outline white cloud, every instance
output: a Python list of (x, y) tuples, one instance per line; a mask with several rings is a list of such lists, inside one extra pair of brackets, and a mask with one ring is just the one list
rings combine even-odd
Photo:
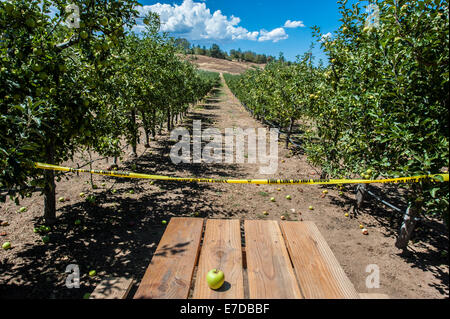
[[(205, 1), (199, 2), (195, 2), (192, 0), (184, 0), (182, 4), (178, 5), (163, 4), (159, 3), (152, 5), (148, 5), (136, 8), (140, 11), (140, 16), (144, 16), (149, 12), (154, 12), (160, 15), (161, 23), (161, 31), (173, 33), (191, 40), (240, 40), (263, 41), (271, 41), (276, 42), (289, 38), (283, 28), (278, 28), (269, 32), (265, 30), (257, 31), (250, 31), (240, 25), (241, 19), (232, 15), (231, 17), (226, 16), (219, 10), (212, 13), (207, 7)], [(138, 32), (143, 29), (143, 25), (138, 25), (134, 30)]]
[(295, 21), (287, 20), (285, 23), (284, 27), (287, 28), (294, 28), (305, 27), (304, 23), (301, 21)]
[(333, 35), (331, 32), (329, 32), (327, 33), (322, 35), (320, 42), (325, 42), (330, 41)]
[(284, 28), (277, 28), (269, 32), (270, 31), (262, 30), (261, 29), (260, 36), (258, 40), (259, 41), (261, 42), (266, 41), (272, 41), (276, 43), (276, 42), (287, 39), (289, 37), (288, 36), (285, 31)]

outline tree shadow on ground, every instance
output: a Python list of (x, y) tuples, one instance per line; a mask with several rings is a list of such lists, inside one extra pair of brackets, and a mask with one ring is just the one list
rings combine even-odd
[[(0, 287), (0, 295), (2, 299), (16, 298), (46, 299), (50, 298), (67, 299), (78, 299), (93, 291), (104, 277), (119, 277), (132, 278), (139, 283), (148, 266), (166, 227), (162, 223), (163, 219), (169, 222), (172, 217), (183, 216), (206, 218), (220, 211), (228, 218), (247, 213), (246, 209), (227, 210), (215, 201), (213, 196), (203, 196), (207, 193), (216, 194), (217, 188), (212, 184), (165, 182), (136, 179), (116, 178), (110, 189), (96, 189), (91, 192), (95, 199), (92, 203), (85, 201), (65, 205), (57, 211), (58, 221), (47, 234), (50, 240), (45, 244), (38, 240), (33, 244), (25, 247), (16, 255), (24, 261), (20, 264), (12, 264), (5, 260), (0, 266), (0, 271), (5, 281)], [(168, 156), (172, 142), (160, 138), (151, 150), (147, 150), (138, 158), (125, 162), (121, 170), (127, 168), (142, 173), (163, 175), (172, 173), (187, 177), (243, 177), (236, 165), (200, 164), (193, 165), (187, 164), (174, 165)], [(80, 276), (80, 288), (68, 289), (65, 281), (73, 272), (66, 273), (66, 267), (71, 264), (79, 266)], [(203, 124), (211, 125), (216, 117), (209, 115), (194, 113), (188, 117), (190, 121), (201, 118)], [(183, 251), (182, 245), (178, 247), (168, 247), (170, 254), (177, 254)], [(35, 218), (35, 227), (43, 224), (42, 218)], [(96, 270), (97, 275), (89, 277), (90, 270)], [(110, 177), (104, 177), (104, 181), (109, 181)]]
[[(416, 268), (432, 273), (439, 283), (431, 285), (442, 294), (448, 294), (449, 280), (448, 272), (443, 271), (441, 267), (449, 264), (448, 255), (441, 252), (448, 251), (449, 240), (448, 235), (448, 229), (443, 222), (435, 219), (427, 218), (421, 218), (417, 223), (407, 250), (403, 251), (399, 250), (398, 256), (404, 259), (411, 267)], [(397, 238), (408, 204), (406, 198), (406, 190), (397, 185), (391, 184), (385, 184), (381, 186), (373, 185), (368, 185), (367, 189), (380, 198), (390, 204), (399, 209), (399, 211), (384, 204), (372, 196), (368, 195), (365, 199), (361, 208), (357, 212), (357, 214), (366, 214), (374, 217), (374, 224), (366, 225), (369, 227), (377, 227), (385, 237)], [(349, 197), (344, 195), (340, 197), (334, 197), (330, 200), (334, 204), (341, 207), (354, 207), (356, 204), (355, 200)], [(349, 190), (356, 193), (356, 187), (349, 188)]]

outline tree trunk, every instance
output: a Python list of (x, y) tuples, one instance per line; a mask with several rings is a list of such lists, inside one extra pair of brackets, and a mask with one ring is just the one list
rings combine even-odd
[[(93, 170), (92, 163), (92, 156), (90, 148), (88, 148), (89, 159), (90, 163), (89, 161), (89, 167), (91, 171)], [(90, 177), (91, 187), (94, 188), (93, 175), (91, 172)]]
[(145, 147), (148, 148), (150, 147), (149, 142), (150, 141), (149, 134), (149, 123), (147, 122), (147, 118), (145, 112), (141, 112), (144, 129), (145, 135)]
[(357, 209), (363, 208), (362, 207), (363, 203), (366, 196), (367, 186), (367, 184), (358, 184), (357, 187), (356, 200), (357, 198), (357, 206), (356, 204)]
[(145, 146), (147, 148), (151, 147), (150, 146), (149, 141), (150, 143), (150, 139), (149, 135), (150, 135), (149, 131), (145, 126), (144, 128), (146, 141)]
[(154, 140), (156, 136), (156, 110), (154, 107), (152, 110), (152, 134)]
[(290, 122), (288, 133), (286, 139), (286, 143), (285, 145), (287, 149), (289, 147), (290, 137), (292, 132), (294, 121), (293, 117), (292, 119), (291, 117)]
[[(54, 177), (54, 171), (50, 170), (45, 170), (44, 173), (45, 186), (44, 187), (44, 220), (47, 225), (53, 225), (56, 221), (56, 187)], [(54, 161), (54, 145), (50, 144), (47, 148), (47, 163), (52, 164), (57, 164)]]
[(170, 133), (171, 130), (171, 116), (170, 107), (167, 111), (167, 128)]
[(137, 157), (137, 138), (136, 119), (136, 113), (135, 109), (132, 109), (131, 114), (132, 123), (132, 127), (133, 133), (132, 131), (133, 137), (131, 142), (132, 150), (132, 156)]
[(420, 210), (421, 206), (413, 204), (410, 204), (404, 216), (403, 224), (402, 224), (395, 246), (400, 249), (406, 250), (410, 239), (415, 227), (418, 218), (420, 214)]

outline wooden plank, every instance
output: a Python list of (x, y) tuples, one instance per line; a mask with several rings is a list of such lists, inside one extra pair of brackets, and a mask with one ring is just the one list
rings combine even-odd
[[(195, 285), (193, 295), (193, 299), (244, 299), (243, 273), (242, 252), (241, 244), (240, 225), (239, 220), (207, 220), (206, 227), (203, 243), (201, 250)], [(209, 288), (206, 281), (207, 273), (213, 269), (221, 269), (225, 274), (225, 282), (221, 289), (216, 291)]]
[(298, 299), (302, 298), (283, 238), (277, 222), (275, 221), (246, 220), (244, 224), (245, 233), (247, 264), (247, 268), (249, 287), (249, 295), (250, 299)]
[(307, 299), (360, 299), (358, 294), (326, 242), (313, 222), (282, 222), (280, 225), (285, 238), (287, 247), (298, 279), (303, 296)]
[(200, 242), (203, 229), (203, 219), (193, 218), (172, 218), (154, 254), (151, 262), (133, 299), (184, 299), (188, 298), (191, 283), (194, 269), (197, 260), (200, 247)]
[(373, 293), (360, 293), (359, 295), (361, 299), (390, 299), (388, 295), (387, 294)]
[(95, 288), (94, 292), (90, 295), (89, 299), (126, 299), (129, 293), (133, 283), (133, 279), (119, 278), (109, 278), (100, 282), (100, 284)]

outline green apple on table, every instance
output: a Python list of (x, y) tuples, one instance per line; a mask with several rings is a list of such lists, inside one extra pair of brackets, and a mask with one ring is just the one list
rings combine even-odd
[(224, 283), (225, 279), (225, 276), (223, 271), (217, 269), (213, 269), (209, 271), (206, 277), (207, 282), (209, 287), (214, 290), (220, 289)]

